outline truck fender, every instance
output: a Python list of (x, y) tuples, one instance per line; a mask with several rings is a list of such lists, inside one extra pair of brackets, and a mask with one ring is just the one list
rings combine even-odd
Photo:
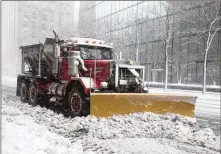
[[(66, 88), (66, 92), (69, 92), (74, 84), (78, 84), (81, 85), (84, 90), (84, 93), (87, 95), (91, 94), (90, 93), (90, 88), (94, 88), (95, 86), (95, 84), (92, 78), (86, 77), (82, 77), (78, 78), (73, 78), (67, 83)], [(91, 82), (91, 87), (90, 85)]]

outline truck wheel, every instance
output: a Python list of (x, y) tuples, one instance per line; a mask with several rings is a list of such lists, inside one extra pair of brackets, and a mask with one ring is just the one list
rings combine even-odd
[(80, 89), (73, 89), (69, 94), (68, 102), (69, 112), (69, 116), (74, 117), (79, 116), (83, 116), (84, 107), (85, 101), (83, 99), (82, 95), (83, 95)]
[(26, 102), (28, 99), (28, 93), (27, 89), (28, 89), (26, 84), (24, 82), (21, 84), (20, 91), (20, 98), (22, 102)]
[(34, 83), (31, 83), (30, 87), (29, 88), (29, 104), (31, 105), (35, 105), (33, 106), (37, 105), (37, 100), (38, 102), (37, 97), (38, 99), (37, 94), (37, 89)]

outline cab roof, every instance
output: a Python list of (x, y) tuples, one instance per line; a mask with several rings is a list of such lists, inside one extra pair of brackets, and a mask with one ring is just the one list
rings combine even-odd
[(70, 39), (65, 41), (63, 45), (80, 45), (95, 46), (100, 47), (113, 48), (113, 44), (111, 43), (105, 43), (104, 41), (90, 38), (81, 38), (71, 37)]

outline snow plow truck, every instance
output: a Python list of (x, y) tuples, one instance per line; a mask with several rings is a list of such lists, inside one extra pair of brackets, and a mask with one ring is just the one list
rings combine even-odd
[(105, 43), (104, 41), (90, 38), (82, 38), (70, 37), (70, 39), (64, 40), (60, 40), (57, 33), (53, 31), (55, 38), (46, 38), (45, 43), (41, 43), (23, 46), (20, 47), (22, 56), (21, 73), (17, 77), (17, 84), (16, 95), (20, 97), (22, 102), (27, 102), (32, 105), (37, 105), (41, 99), (42, 100), (47, 103), (55, 103), (61, 105), (67, 111), (68, 115), (72, 117), (89, 115), (93, 115), (97, 117), (106, 117), (114, 115), (121, 115), (138, 112), (151, 112), (159, 114), (172, 113), (183, 115), (183, 116), (194, 117), (194, 113), (196, 97), (161, 93), (161, 94), (148, 93), (148, 89), (144, 82), (145, 74), (145, 67), (141, 66), (139, 62), (126, 59), (125, 60), (114, 58), (115, 52), (112, 44)]

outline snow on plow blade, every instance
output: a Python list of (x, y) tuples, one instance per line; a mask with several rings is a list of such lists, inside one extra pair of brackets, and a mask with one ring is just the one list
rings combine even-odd
[(138, 112), (152, 112), (158, 114), (162, 114), (171, 113), (183, 115), (183, 116), (194, 117), (195, 104), (197, 97), (193, 96), (185, 96), (165, 94), (153, 94), (131, 93), (93, 93), (91, 94), (90, 105), (90, 114), (93, 115), (97, 117), (108, 117), (114, 115), (121, 115)]

